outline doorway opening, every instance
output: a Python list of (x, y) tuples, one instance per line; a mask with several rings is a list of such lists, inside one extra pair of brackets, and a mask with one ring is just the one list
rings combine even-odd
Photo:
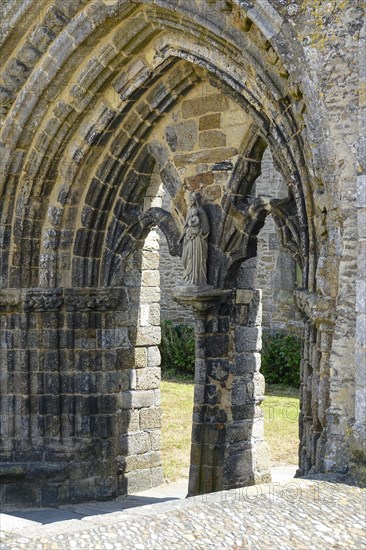
[[(299, 427), (300, 399), (300, 369), (304, 324), (302, 316), (295, 301), (294, 292), (299, 284), (299, 267), (290, 252), (283, 247), (274, 219), (270, 214), (265, 220), (264, 225), (257, 235), (257, 252), (255, 257), (248, 260), (244, 264), (246, 284), (253, 288), (262, 289), (262, 335), (261, 372), (265, 378), (265, 399), (263, 403), (265, 439), (270, 451), (272, 478), (275, 481), (294, 476), (299, 464)], [(253, 193), (257, 196), (264, 196), (270, 199), (281, 199), (287, 196), (288, 192), (287, 186), (282, 175), (276, 170), (268, 147), (264, 152), (261, 162), (261, 173), (255, 182)]]

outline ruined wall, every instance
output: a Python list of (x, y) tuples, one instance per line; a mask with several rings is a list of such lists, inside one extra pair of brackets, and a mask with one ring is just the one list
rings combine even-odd
[[(283, 246), (293, 254), (301, 269), (302, 286), (295, 295), (305, 321), (300, 417), (301, 439), (300, 468), (302, 473), (325, 471), (365, 473), (365, 311), (364, 289), (365, 251), (365, 62), (364, 6), (352, 1), (319, 2), (235, 1), (31, 0), (1, 3), (1, 188), (0, 276), (1, 350), (2, 438), (0, 472), (6, 483), (2, 498), (7, 502), (27, 493), (41, 502), (40, 486), (49, 500), (104, 497), (123, 491), (122, 482), (139, 475), (148, 484), (160, 477), (160, 464), (149, 434), (158, 431), (157, 377), (149, 360), (150, 347), (155, 355), (160, 330), (156, 323), (158, 274), (147, 268), (140, 293), (140, 251), (152, 225), (163, 230), (172, 256), (179, 257), (178, 237), (186, 214), (186, 189), (195, 188), (204, 177), (203, 195), (211, 225), (208, 272), (210, 285), (232, 293), (222, 316), (229, 317), (239, 276), (250, 271), (261, 225), (271, 212)], [(230, 434), (218, 419), (210, 425), (210, 413), (222, 413), (222, 395), (242, 414), (247, 404), (230, 402), (233, 386), (226, 385), (226, 373), (218, 372), (223, 388), (207, 374), (195, 405), (202, 413), (199, 429), (207, 451), (211, 435), (223, 450)], [(288, 196), (281, 202), (251, 195), (265, 147), (270, 149), (274, 165), (287, 184)], [(144, 208), (153, 173), (157, 172), (171, 198), (171, 216), (158, 207)], [(243, 140), (221, 125), (233, 102), (242, 109), (224, 124), (235, 126), (239, 118), (248, 128)], [(194, 88), (208, 84), (218, 91), (206, 93), (213, 112), (197, 97), (188, 96)], [(76, 472), (71, 465), (81, 447), (92, 470)], [(118, 434), (112, 420), (125, 410), (140, 423), (129, 426), (122, 422)], [(206, 367), (219, 318), (202, 342)], [(239, 382), (256, 405), (253, 371)], [(224, 347), (213, 359), (236, 351), (226, 345), (234, 331), (221, 328)], [(58, 480), (50, 463), (66, 462), (66, 477)], [(104, 294), (112, 288), (123, 296), (110, 303)], [(74, 421), (76, 436), (68, 436), (66, 418)], [(244, 426), (238, 435), (241, 446), (249, 441)], [(143, 369), (139, 367), (132, 348), (143, 356)], [(119, 382), (110, 386), (109, 366)], [(222, 483), (224, 472), (216, 471), (216, 481)], [(150, 390), (143, 386), (152, 374)], [(87, 363), (78, 360), (85, 350)]]
[[(264, 226), (260, 231), (258, 236), (256, 260), (252, 268), (255, 272), (252, 286), (262, 290), (262, 322), (263, 328), (272, 332), (281, 331), (297, 332), (301, 337), (303, 328), (303, 322), (294, 297), (294, 291), (296, 287), (296, 268), (295, 261), (290, 252), (285, 249), (280, 241), (277, 228), (272, 216), (268, 216), (266, 220)], [(279, 199), (286, 197), (288, 190), (283, 178), (274, 167), (270, 152), (266, 149), (261, 164), (261, 174), (255, 181), (255, 192), (257, 196), (261, 195)]]
[[(366, 350), (361, 333), (365, 334), (364, 302), (361, 287), (354, 282), (364, 278), (363, 259), (365, 253), (363, 224), (358, 219), (357, 197), (364, 205), (365, 189), (364, 180), (365, 166), (364, 141), (361, 118), (364, 110), (364, 39), (362, 31), (365, 14), (361, 4), (335, 2), (334, 4), (300, 3), (293, 8), (291, 15), (297, 26), (297, 34), (304, 44), (305, 55), (311, 67), (311, 85), (322, 106), (316, 118), (321, 123), (326, 120), (326, 129), (314, 138), (314, 169), (322, 173), (322, 182), (314, 197), (316, 208), (315, 226), (319, 236), (319, 251), (316, 270), (316, 286), (320, 301), (313, 306), (318, 309), (316, 325), (324, 331), (321, 341), (315, 345), (324, 362), (319, 374), (319, 388), (316, 392), (324, 410), (321, 425), (327, 425), (327, 442), (322, 449), (325, 454), (325, 469), (346, 471), (352, 459), (350, 452), (350, 438), (355, 421), (360, 413), (360, 423), (366, 423), (365, 411), (359, 412), (357, 402), (365, 403), (364, 385), (358, 390), (360, 379), (366, 379)], [(329, 164), (326, 170), (320, 168), (324, 158), (328, 158)], [(356, 340), (363, 356), (355, 357)], [(334, 315), (330, 312), (332, 299), (336, 304)], [(361, 439), (365, 440), (365, 431)]]

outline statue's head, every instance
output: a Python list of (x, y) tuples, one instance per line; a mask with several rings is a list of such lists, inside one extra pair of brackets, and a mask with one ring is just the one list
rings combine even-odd
[(201, 204), (201, 195), (198, 191), (194, 191), (189, 194), (189, 204), (192, 205), (196, 204), (198, 206), (202, 205)]

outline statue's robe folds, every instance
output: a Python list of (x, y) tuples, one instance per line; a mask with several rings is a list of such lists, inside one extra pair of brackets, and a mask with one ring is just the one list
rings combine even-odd
[[(194, 285), (196, 286), (207, 285), (207, 268), (208, 246), (207, 239), (209, 232), (209, 224), (206, 212), (201, 206), (198, 210), (200, 221), (200, 230), (198, 234), (193, 236), (186, 235), (183, 242), (182, 260), (184, 271), (183, 282), (188, 285)], [(186, 224), (186, 228), (188, 226), (191, 213), (188, 212)]]

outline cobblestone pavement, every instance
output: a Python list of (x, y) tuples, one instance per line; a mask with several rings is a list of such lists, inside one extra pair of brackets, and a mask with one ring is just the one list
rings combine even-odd
[(163, 550), (186, 549), (230, 549), (291, 550), (295, 549), (314, 550), (329, 549), (348, 550), (365, 548), (366, 534), (365, 526), (366, 498), (365, 489), (321, 478), (311, 479), (294, 479), (289, 482), (267, 484), (181, 500), (177, 500), (116, 512), (97, 515), (28, 528), (15, 532), (2, 532), (1, 550), (20, 549), (34, 550), (39, 549), (51, 550), (84, 549), (90, 550), (109, 549)]

